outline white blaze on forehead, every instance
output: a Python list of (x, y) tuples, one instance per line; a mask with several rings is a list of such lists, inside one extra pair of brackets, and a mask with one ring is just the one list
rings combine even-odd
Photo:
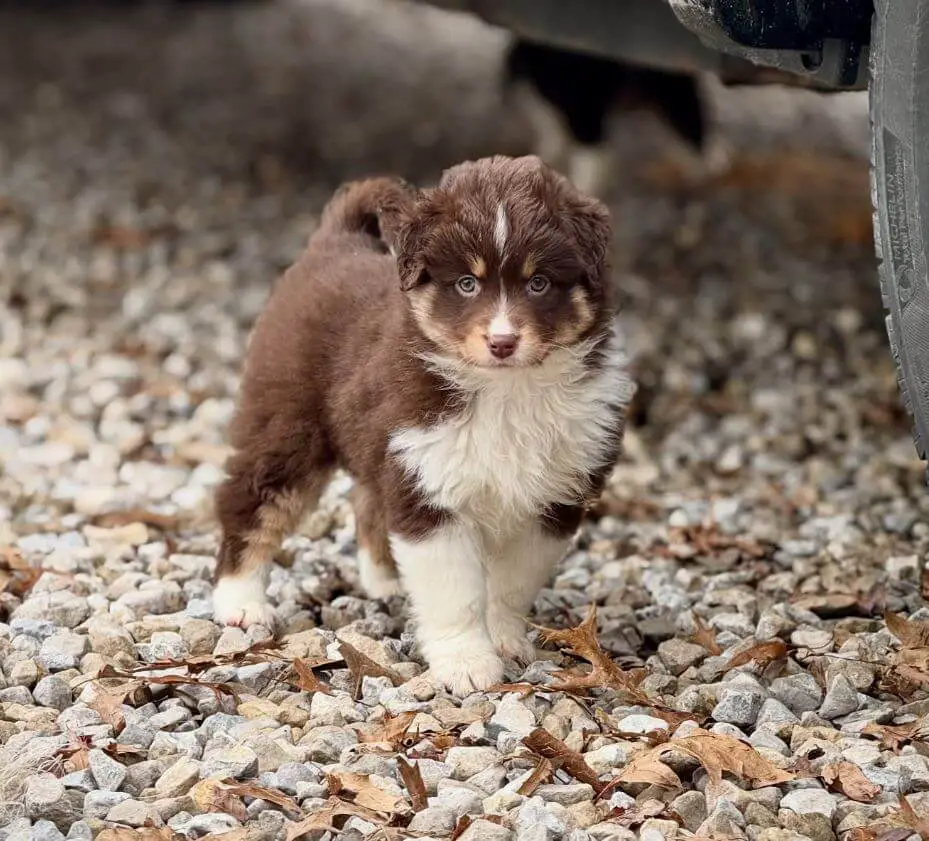
[(494, 241), (498, 251), (502, 253), (505, 247), (509, 231), (505, 205), (503, 201), (497, 204), (494, 231)]
[(509, 316), (509, 311), (507, 299), (505, 293), (501, 293), (496, 312), (488, 327), (488, 335), (492, 336), (511, 335), (517, 332)]

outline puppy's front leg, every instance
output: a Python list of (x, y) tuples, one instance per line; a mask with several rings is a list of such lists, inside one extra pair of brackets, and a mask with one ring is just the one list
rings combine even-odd
[(502, 679), (504, 663), (495, 652), (485, 623), (486, 601), (485, 571), (482, 542), (476, 530), (454, 520), (448, 520), (436, 526), (423, 537), (409, 538), (391, 534), (391, 547), (405, 590), (409, 594), (419, 642), (436, 682), (445, 685), (457, 696), (489, 687)]
[(527, 637), (526, 618), (541, 588), (546, 584), (554, 569), (565, 553), (570, 541), (570, 535), (561, 530), (555, 531), (533, 521), (524, 530), (503, 543), (495, 553), (488, 569), (487, 588), (488, 593), (487, 624), (489, 633), (498, 653), (504, 657), (527, 663), (534, 659), (535, 651)]

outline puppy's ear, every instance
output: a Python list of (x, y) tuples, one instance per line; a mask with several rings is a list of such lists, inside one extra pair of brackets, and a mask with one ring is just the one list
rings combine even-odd
[(606, 277), (609, 269), (608, 258), (612, 235), (609, 211), (602, 202), (573, 190), (569, 208), (565, 215), (583, 262), (589, 282), (594, 289), (601, 289), (606, 281)]
[(408, 213), (406, 213), (396, 230), (395, 247), (401, 290), (408, 291), (427, 281), (428, 277), (424, 259), (424, 251), (427, 238), (433, 226), (433, 212), (427, 197), (420, 193), (420, 198)]

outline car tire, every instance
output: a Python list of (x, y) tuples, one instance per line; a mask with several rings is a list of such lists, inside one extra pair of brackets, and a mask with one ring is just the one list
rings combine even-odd
[(927, 259), (929, 227), (929, 0), (875, 0), (870, 56), (870, 105), (872, 136), (871, 189), (874, 212), (874, 231), (883, 302), (887, 311), (886, 325), (896, 365), (902, 400), (912, 419), (915, 442), (920, 457), (925, 459), (929, 450), (929, 263)]

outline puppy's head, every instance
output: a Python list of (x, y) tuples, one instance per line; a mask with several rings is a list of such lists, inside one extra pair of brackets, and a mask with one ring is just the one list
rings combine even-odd
[(579, 192), (563, 177), (534, 157), (495, 157), (462, 164), (445, 172), (437, 188), (420, 193), (397, 238), (397, 257), (402, 288), (406, 291), (415, 321), (423, 333), (438, 346), (440, 352), (476, 366), (491, 368), (513, 368), (541, 364), (554, 349), (574, 346), (603, 328), (609, 318), (607, 253), (610, 239), (609, 214), (602, 203)]

